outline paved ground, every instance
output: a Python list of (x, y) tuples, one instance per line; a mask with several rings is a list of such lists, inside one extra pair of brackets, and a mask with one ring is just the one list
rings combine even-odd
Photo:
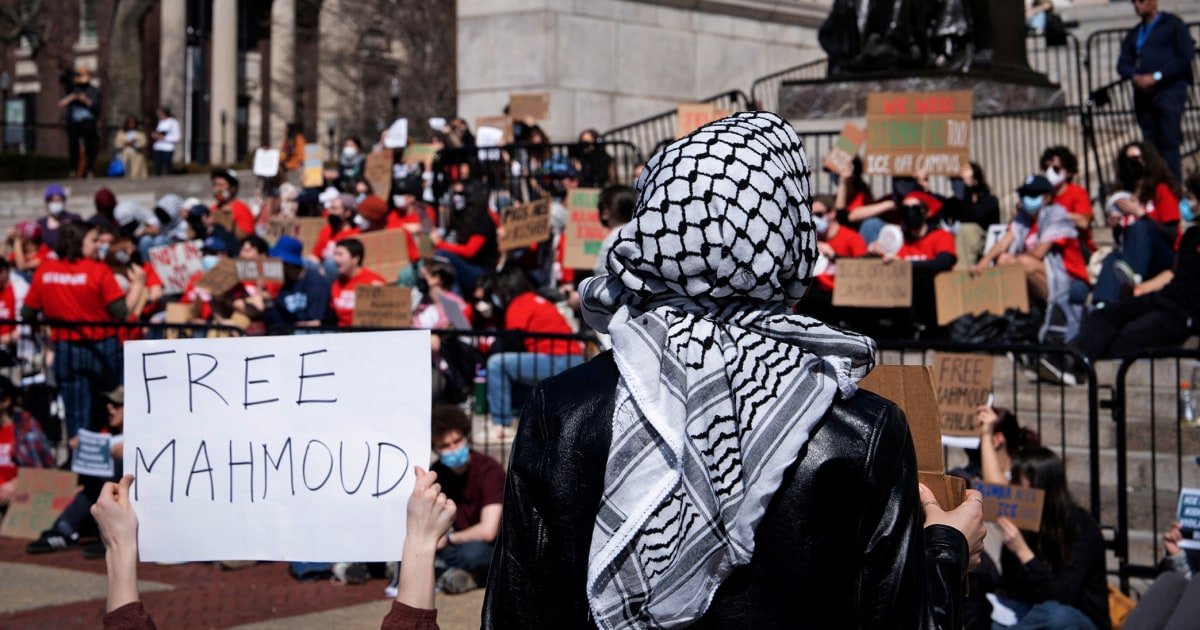
[[(294, 629), (321, 628), (376, 628), (390, 606), (382, 593), (386, 583), (380, 578), (361, 586), (347, 587), (325, 581), (300, 583), (289, 577), (283, 563), (265, 563), (232, 572), (207, 564), (196, 563), (170, 566), (143, 564), (139, 569), (144, 604), (161, 628), (227, 628), (234, 627)], [(104, 561), (84, 559), (78, 549), (33, 557), (24, 553), (25, 542), (0, 537), (0, 629), (97, 628), (104, 611)], [(439, 622), (442, 628), (478, 628), (483, 591), (457, 596), (438, 596)]]

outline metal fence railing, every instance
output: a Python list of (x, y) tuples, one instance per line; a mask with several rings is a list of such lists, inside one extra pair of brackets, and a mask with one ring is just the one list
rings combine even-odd
[(1162, 556), (1158, 538), (1175, 519), (1179, 490), (1184, 487), (1200, 487), (1200, 426), (1186, 426), (1181, 420), (1181, 401), (1184, 385), (1195, 387), (1200, 376), (1200, 350), (1175, 350), (1150, 350), (1122, 360), (1117, 369), (1113, 403), (1113, 414), (1116, 426), (1116, 487), (1122, 491), (1117, 494), (1116, 546), (1122, 590), (1129, 592), (1130, 578), (1155, 576), (1155, 566)]
[[(677, 110), (673, 109), (628, 124), (605, 131), (600, 136), (606, 141), (622, 141), (632, 143), (648, 158), (676, 137)], [(733, 90), (695, 101), (701, 103), (708, 103), (719, 109), (723, 109), (733, 113), (753, 109), (752, 100), (739, 90)]]
[(758, 78), (752, 83), (750, 91), (750, 99), (757, 109), (775, 112), (780, 109), (779, 96), (780, 87), (786, 81), (819, 80), (826, 78), (828, 69), (828, 59), (818, 59)]

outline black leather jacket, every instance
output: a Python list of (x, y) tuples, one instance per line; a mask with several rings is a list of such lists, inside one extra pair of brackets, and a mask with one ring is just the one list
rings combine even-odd
[[(752, 563), (732, 571), (695, 627), (730, 628), (961, 628), (961, 610), (969, 551), (964, 535), (946, 525), (923, 528), (924, 514), (918, 495), (915, 454), (905, 417), (896, 405), (871, 393), (861, 391), (849, 400), (839, 399), (818, 425), (796, 463), (791, 466), (757, 530)], [(483, 611), (483, 627), (505, 629), (594, 627), (586, 598), (585, 581), (594, 519), (601, 499), (619, 371), (608, 353), (541, 383), (525, 407), (513, 450), (506, 485), (503, 521), (491, 567)]]

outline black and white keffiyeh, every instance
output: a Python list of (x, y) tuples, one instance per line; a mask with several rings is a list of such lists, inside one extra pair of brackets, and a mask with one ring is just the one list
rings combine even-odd
[(811, 218), (808, 164), (799, 139), (789, 124), (771, 113), (743, 113), (711, 123), (672, 144), (649, 162), (639, 181), (635, 217), (621, 229), (607, 259), (607, 275), (590, 278), (581, 288), (585, 318), (597, 331), (610, 333), (620, 374), (603, 498), (594, 527), (587, 578), (588, 600), (596, 623), (602, 628), (678, 626), (694, 621), (704, 613), (718, 587), (734, 567), (748, 563), (754, 551), (754, 532), (785, 473), (838, 393), (849, 397), (874, 363), (874, 343), (868, 338), (831, 328), (813, 319), (791, 314), (790, 307), (804, 295), (817, 259), (816, 235)]

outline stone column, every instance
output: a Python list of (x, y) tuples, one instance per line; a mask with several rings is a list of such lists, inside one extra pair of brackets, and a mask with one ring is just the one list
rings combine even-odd
[[(185, 137), (190, 135), (191, 123), (185, 118), (187, 94), (185, 80), (186, 54), (187, 0), (160, 0), (160, 22), (159, 105), (169, 108), (179, 122)], [(182, 160), (185, 142), (179, 142), (176, 149), (176, 160)]]
[(295, 85), (294, 76), (298, 69), (295, 60), (295, 23), (296, 13), (295, 0), (273, 0), (271, 15), (270, 58), (269, 81), (270, 81), (269, 128), (270, 147), (278, 147), (282, 143), (285, 125), (294, 120), (296, 114), (295, 105)]
[[(238, 57), (237, 38), (238, 0), (213, 0), (211, 51), (210, 94), (210, 162), (216, 163), (236, 161), (236, 116), (238, 71), (237, 62)], [(223, 135), (221, 117), (223, 112), (226, 120)], [(222, 145), (226, 150), (222, 157)]]

